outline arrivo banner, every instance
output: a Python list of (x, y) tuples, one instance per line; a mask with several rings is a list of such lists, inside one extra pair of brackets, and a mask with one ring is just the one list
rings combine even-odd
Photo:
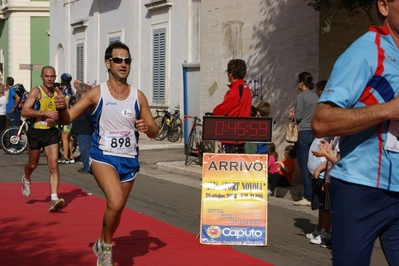
[(202, 176), (202, 185), (201, 208), (200, 243), (210, 245), (240, 245), (263, 246), (267, 246), (267, 182), (268, 158), (266, 154), (237, 154), (205, 153), (203, 157)]

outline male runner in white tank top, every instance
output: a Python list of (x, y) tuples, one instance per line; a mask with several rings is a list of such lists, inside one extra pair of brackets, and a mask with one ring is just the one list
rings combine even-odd
[(90, 164), (91, 170), (98, 184), (103, 191), (107, 201), (107, 207), (104, 214), (101, 236), (93, 245), (93, 251), (98, 256), (97, 265), (108, 266), (113, 265), (112, 252), (112, 242), (113, 236), (120, 222), (121, 215), (128, 198), (140, 166), (138, 159), (138, 137), (140, 131), (152, 139), (158, 135), (158, 127), (149, 108), (145, 95), (139, 90), (131, 87), (127, 82), (132, 60), (129, 49), (126, 45), (120, 42), (114, 42), (109, 45), (105, 53), (105, 65), (108, 71), (109, 77), (107, 81), (91, 89), (71, 109), (66, 109), (64, 96), (60, 92), (55, 100), (56, 106), (59, 111), (60, 120), (62, 124), (69, 124), (89, 108), (93, 111), (92, 116), (95, 129), (92, 139), (92, 147), (90, 151)]

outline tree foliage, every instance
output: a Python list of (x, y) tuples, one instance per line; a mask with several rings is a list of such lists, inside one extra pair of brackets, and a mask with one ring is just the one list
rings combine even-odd
[(374, 24), (377, 23), (373, 20), (372, 11), (376, 0), (305, 0), (309, 6), (313, 7), (317, 11), (322, 11), (326, 13), (328, 17), (325, 21), (326, 26), (321, 28), (323, 32), (329, 32), (331, 29), (331, 24), (337, 11), (342, 10), (346, 10), (351, 17), (360, 12), (364, 11), (370, 21)]

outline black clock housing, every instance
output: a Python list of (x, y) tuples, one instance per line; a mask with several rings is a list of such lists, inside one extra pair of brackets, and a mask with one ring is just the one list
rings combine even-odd
[(213, 116), (204, 116), (202, 124), (203, 126), (202, 139), (205, 140), (236, 141), (267, 142), (271, 142), (272, 138), (272, 118), (258, 117), (235, 117)]

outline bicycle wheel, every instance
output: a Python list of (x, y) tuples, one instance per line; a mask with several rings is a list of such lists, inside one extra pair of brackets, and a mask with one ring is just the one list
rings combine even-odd
[(165, 139), (167, 137), (168, 133), (168, 127), (166, 123), (166, 118), (165, 120), (163, 116), (158, 116), (154, 118), (155, 121), (158, 125), (159, 131), (158, 136), (154, 139), (160, 141)]
[(13, 126), (4, 130), (1, 134), (1, 144), (0, 142), (1, 147), (6, 153), (14, 155), (20, 154), (24, 152), (27, 148), (28, 144), (28, 140), (26, 130), (22, 129), (20, 134), (18, 137), (17, 134), (20, 128), (17, 126)]
[(195, 139), (195, 137), (192, 131), (189, 136), (186, 144), (185, 145), (185, 155), (186, 153), (185, 165), (187, 165), (189, 161), (189, 156), (191, 156), (193, 155), (192, 150), (196, 148)]
[(168, 134), (168, 140), (172, 142), (175, 142), (182, 138), (182, 122), (180, 118), (175, 118), (177, 119), (173, 120), (170, 128)]

